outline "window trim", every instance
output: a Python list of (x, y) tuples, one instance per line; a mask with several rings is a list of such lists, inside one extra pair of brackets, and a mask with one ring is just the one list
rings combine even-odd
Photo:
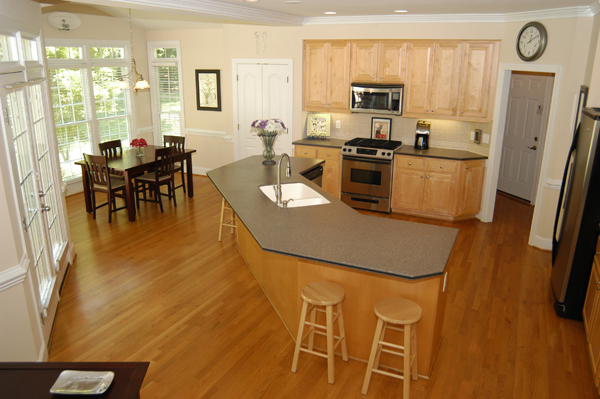
[[(180, 123), (180, 136), (186, 137), (185, 118), (184, 91), (182, 71), (183, 71), (180, 40), (173, 40), (171, 41), (147, 41), (148, 72), (151, 86), (151, 111), (153, 127), (153, 138), (155, 143), (162, 143), (162, 135), (160, 129), (159, 119), (157, 115), (158, 107), (158, 100), (156, 97), (156, 91), (152, 90), (152, 86), (157, 84), (157, 78), (154, 71), (154, 67), (163, 67), (177, 66), (179, 69), (178, 77), (179, 83), (179, 92), (181, 108), (180, 113), (181, 118)], [(156, 58), (154, 49), (168, 47), (177, 48), (177, 58)]]
[[(96, 112), (93, 85), (92, 69), (104, 67), (130, 67), (131, 63), (131, 54), (129, 41), (125, 40), (105, 40), (63, 39), (51, 38), (45, 40), (43, 51), (44, 60), (46, 59), (48, 70), (61, 69), (83, 69), (86, 75), (82, 82), (83, 88), (86, 93), (88, 98), (84, 100), (84, 106), (90, 113), (90, 117), (88, 121), (90, 128), (90, 143), (92, 150), (97, 149), (100, 141), (100, 121), (107, 118), (99, 118)], [(45, 55), (45, 48), (48, 46), (63, 47), (82, 47), (82, 58), (73, 60), (59, 59), (47, 59)], [(90, 53), (91, 47), (120, 47), (124, 48), (125, 59), (111, 59), (91, 58)], [(126, 91), (126, 100), (129, 105), (129, 141), (137, 136), (137, 127), (135, 98), (132, 87)], [(68, 184), (80, 181), (82, 177), (77, 177), (64, 181)], [(52, 128), (55, 129), (57, 125), (52, 112)], [(124, 143), (126, 147), (130, 143)], [(51, 110), (54, 106), (50, 104)], [(64, 124), (60, 126), (66, 126), (69, 124)]]

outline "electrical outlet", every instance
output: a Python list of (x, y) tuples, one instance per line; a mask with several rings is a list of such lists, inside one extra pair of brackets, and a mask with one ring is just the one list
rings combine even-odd
[(341, 129), (341, 120), (337, 120), (336, 123), (336, 129)]
[(483, 143), (488, 144), (490, 143), (490, 135), (488, 134), (483, 134), (483, 140), (482, 138)]
[(475, 144), (480, 144), (481, 142), (481, 130), (479, 129), (475, 129), (474, 132), (474, 138), (473, 140)]

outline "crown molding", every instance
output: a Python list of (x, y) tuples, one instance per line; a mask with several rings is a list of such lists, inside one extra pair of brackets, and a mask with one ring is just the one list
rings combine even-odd
[(592, 17), (600, 11), (600, 2), (598, 1), (591, 6), (564, 8), (526, 12), (499, 14), (430, 14), (408, 15), (389, 15), (336, 17), (338, 16), (326, 17), (312, 17), (304, 18), (304, 25), (360, 24), (383, 23), (433, 23), (437, 22), (450, 23), (463, 23), (467, 22), (474, 23), (488, 23), (497, 22), (495, 23), (522, 21), (555, 19), (570, 18), (579, 18)]
[(204, 14), (230, 18), (234, 20), (245, 21), (251, 23), (260, 22), (275, 25), (291, 25), (302, 26), (304, 18), (286, 14), (253, 9), (249, 7), (234, 5), (212, 0), (171, 0), (167, 1), (163, 0), (121, 0), (117, 3), (122, 3), (171, 9), (183, 11), (200, 13)]

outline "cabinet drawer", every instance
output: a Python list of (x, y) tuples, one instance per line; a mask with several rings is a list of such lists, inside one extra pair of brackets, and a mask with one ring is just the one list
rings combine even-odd
[(340, 158), (341, 150), (334, 148), (332, 148), (318, 147), (316, 151), (316, 155), (315, 157), (319, 159), (330, 160), (339, 160)]
[(295, 149), (295, 157), (313, 158), (317, 158), (317, 147), (305, 146), (296, 146)]
[(455, 173), (458, 169), (458, 161), (451, 161), (434, 159), (430, 159), (427, 166), (427, 170), (431, 172), (436, 172)]
[(426, 162), (425, 159), (407, 156), (396, 156), (394, 162), (395, 167), (404, 169), (421, 170), (425, 170), (426, 166)]

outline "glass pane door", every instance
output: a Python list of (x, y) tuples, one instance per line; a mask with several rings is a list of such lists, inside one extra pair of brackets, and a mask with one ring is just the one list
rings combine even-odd
[(49, 340), (52, 324), (58, 301), (58, 293), (57, 274), (58, 260), (66, 246), (65, 235), (58, 212), (59, 205), (55, 174), (57, 169), (52, 167), (45, 119), (42, 84), (23, 84), (16, 88), (9, 87), (6, 91), (2, 90), (2, 104), (8, 121), (7, 132), (7, 145), (13, 151), (9, 151), (16, 191), (20, 204), (20, 216), (25, 233), (27, 252), (32, 273), (32, 282), (37, 288), (45, 342)]

